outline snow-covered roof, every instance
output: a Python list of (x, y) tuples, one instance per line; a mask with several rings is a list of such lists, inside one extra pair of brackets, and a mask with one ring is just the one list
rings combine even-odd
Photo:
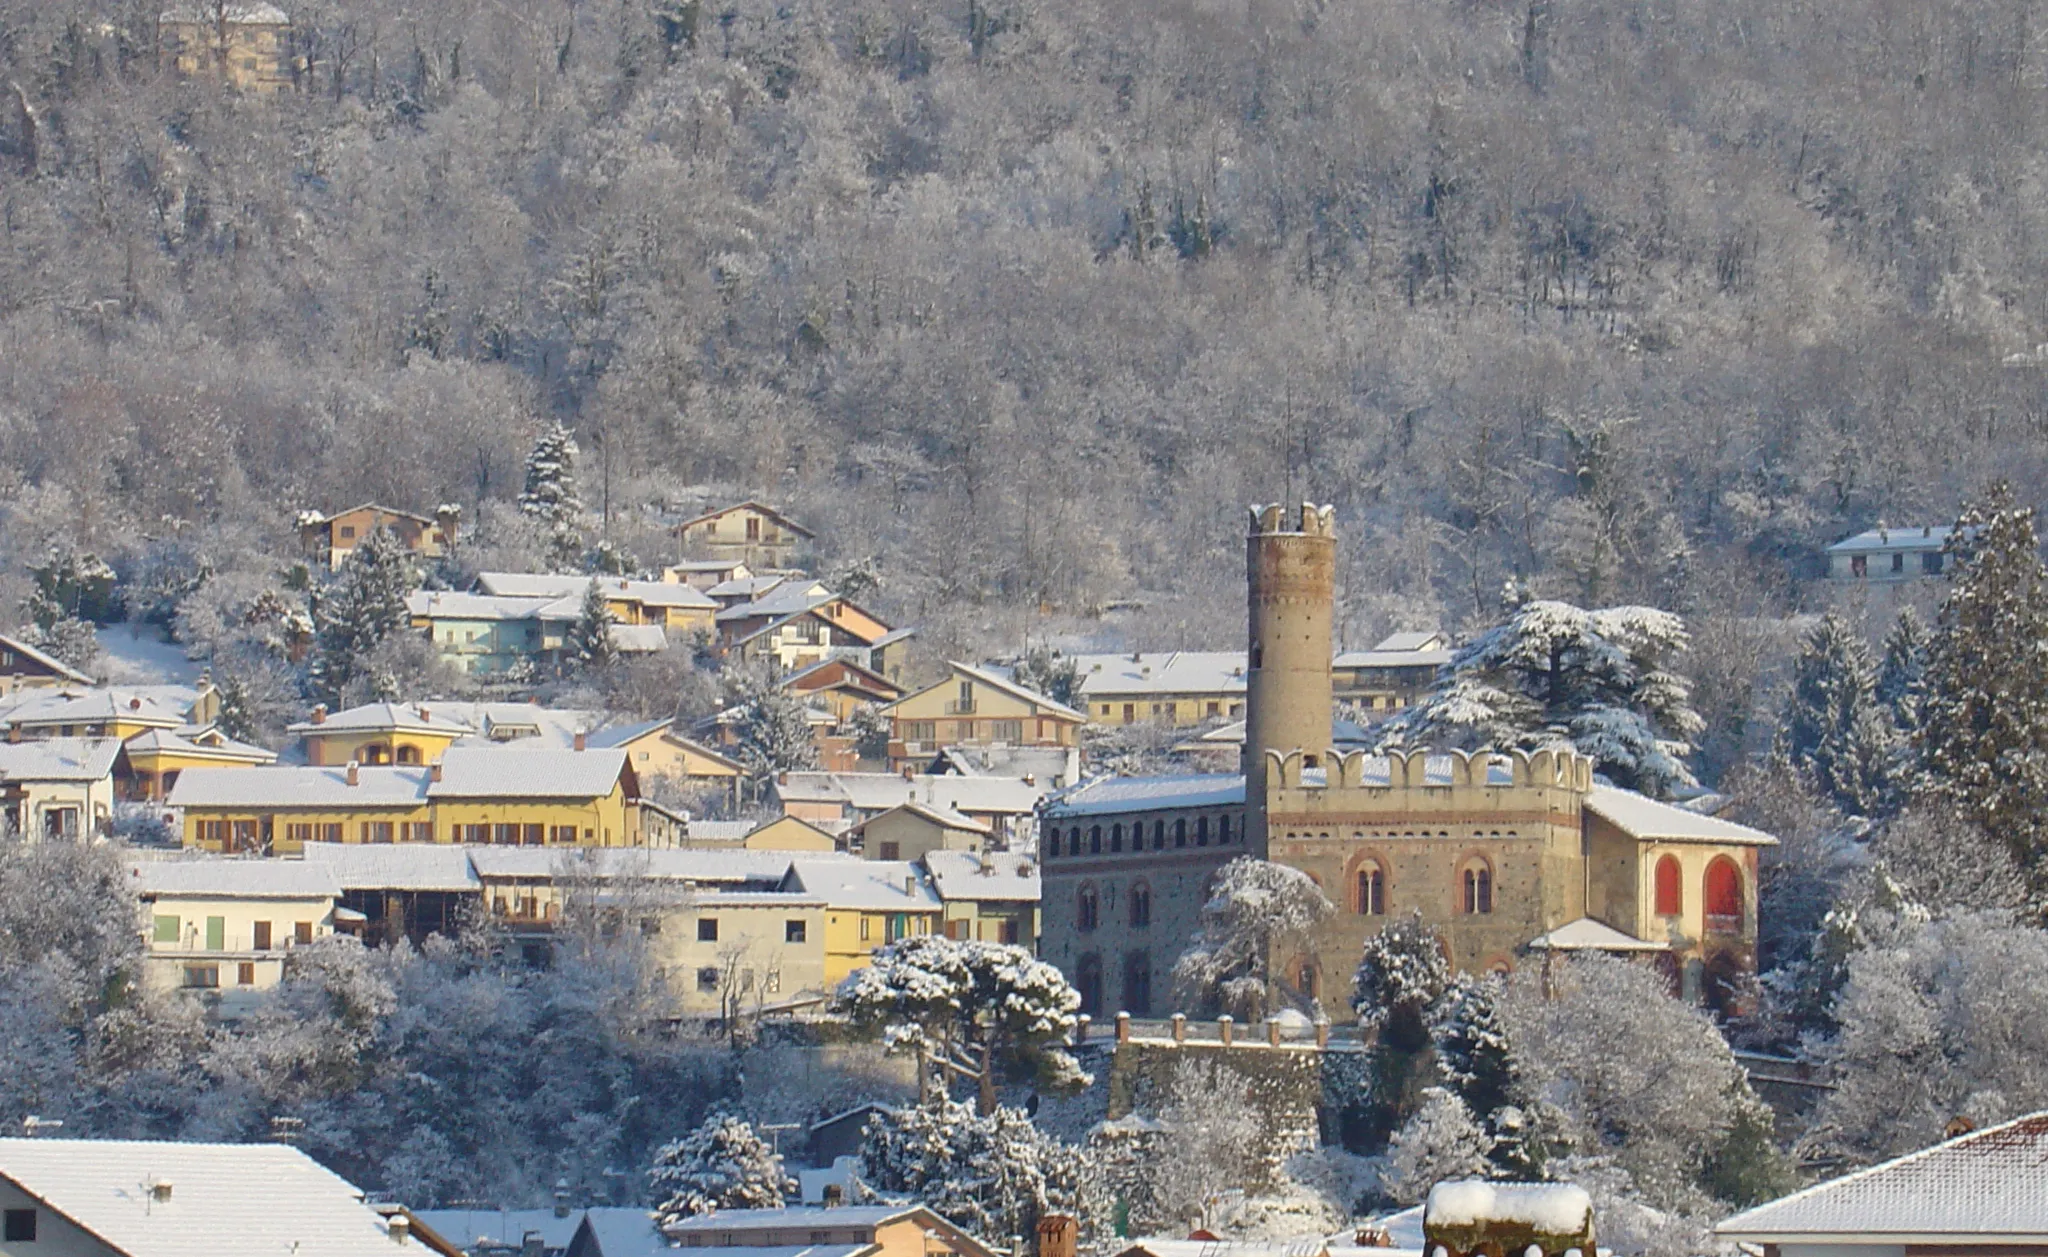
[[(544, 847), (468, 847), (470, 861), (478, 876), (486, 878), (547, 878), (563, 872), (571, 876), (633, 878), (703, 884), (759, 883), (765, 885), (781, 881), (790, 866), (789, 853), (743, 849), (715, 850), (626, 848), (584, 848), (551, 850)], [(852, 865), (860, 862), (844, 855), (821, 853), (815, 858), (821, 862), (840, 861)]]
[[(230, 25), (288, 25), (290, 20), (287, 14), (274, 4), (259, 3), (229, 3), (221, 16)], [(164, 23), (211, 25), (215, 20), (215, 11), (211, 5), (186, 5), (166, 8), (159, 19)], [(429, 523), (434, 521), (416, 514), (366, 504), (353, 510), (372, 509)], [(317, 522), (326, 522), (327, 516)]]
[(161, 697), (130, 689), (117, 690), (95, 690), (80, 694), (61, 692), (51, 695), (39, 695), (8, 710), (6, 722), (26, 727), (101, 724), (116, 720), (126, 723), (175, 728), (188, 723), (189, 698), (181, 705), (173, 698)]
[(1478, 1180), (1453, 1180), (1440, 1182), (1432, 1188), (1424, 1206), (1425, 1226), (1471, 1226), (1491, 1222), (1521, 1223), (1545, 1234), (1566, 1235), (1582, 1232), (1589, 1226), (1592, 1205), (1589, 1193), (1576, 1185), (1552, 1183), (1507, 1183)]
[(1433, 651), (1447, 646), (1449, 640), (1441, 631), (1435, 630), (1394, 631), (1372, 647), (1374, 652), (1410, 652)]
[(1715, 1230), (1726, 1240), (1767, 1244), (1799, 1243), (2040, 1245), (2048, 1242), (2048, 1112), (2040, 1112), (1960, 1137), (1840, 1178), (1827, 1181), (1723, 1220)]
[(549, 748), (451, 746), (440, 760), (441, 780), (429, 782), (427, 796), (434, 799), (498, 797), (545, 798), (593, 798), (610, 794), (626, 767), (625, 751), (595, 747), (580, 751)]
[(364, 766), (357, 769), (357, 785), (348, 785), (345, 766), (270, 766), (251, 768), (189, 768), (180, 773), (165, 802), (173, 808), (280, 808), (284, 809), (406, 807), (419, 805), (427, 796), (429, 769), (424, 766)]
[(276, 762), (277, 753), (262, 747), (228, 738), (211, 727), (185, 726), (177, 730), (154, 728), (127, 740), (125, 745), (131, 753), (142, 751), (156, 751), (198, 758), (211, 758), (234, 762), (266, 764)]
[(298, 1149), (280, 1144), (226, 1144), (38, 1138), (0, 1138), (0, 1176), (96, 1237), (111, 1252), (150, 1257), (211, 1257), (224, 1251), (321, 1257), (392, 1257), (393, 1253), (424, 1254), (430, 1251), (416, 1239), (395, 1244), (385, 1218), (364, 1202), (363, 1193)]
[(716, 620), (727, 621), (760, 618), (783, 618), (801, 613), (837, 600), (838, 596), (815, 581), (780, 579), (748, 601), (733, 605), (718, 613)]
[(333, 733), (382, 732), (433, 733), (458, 736), (476, 732), (476, 726), (455, 716), (438, 704), (377, 702), (356, 706), (323, 716), (322, 720), (297, 722), (287, 726), (287, 733), (322, 735)]
[(656, 1226), (654, 1215), (646, 1209), (621, 1207), (594, 1207), (582, 1212), (578, 1234), (588, 1232), (591, 1257), (648, 1257), (669, 1251), (669, 1244)]
[(1777, 839), (1762, 831), (1660, 802), (1630, 791), (1598, 785), (1588, 795), (1583, 806), (1634, 838), (1671, 842), (1697, 842), (1717, 844), (1763, 846), (1777, 845)]
[(0, 646), (19, 654), (49, 669), (67, 680), (86, 685), (93, 684), (93, 678), (14, 636), (0, 634)]
[(476, 592), (489, 596), (557, 599), (567, 597), (584, 598), (592, 580), (596, 578), (602, 595), (609, 600), (635, 602), (646, 606), (682, 607), (709, 610), (718, 605), (706, 593), (686, 584), (637, 580), (611, 576), (599, 577), (545, 574), (482, 572), (475, 579)]
[(1329, 1247), (1320, 1239), (1221, 1240), (1179, 1239), (1143, 1237), (1130, 1240), (1116, 1252), (1118, 1257), (1327, 1257)]
[(60, 737), (18, 743), (0, 742), (0, 781), (13, 782), (49, 781), (96, 781), (108, 777), (123, 744), (118, 738)]
[(736, 577), (713, 586), (705, 592), (715, 600), (753, 600), (792, 578), (779, 574), (758, 574), (744, 577)]
[(1954, 525), (1924, 525), (1919, 527), (1897, 528), (1876, 528), (1852, 535), (1827, 547), (1828, 554), (1848, 554), (1897, 551), (1941, 551), (1954, 529)]
[(408, 613), (415, 618), (468, 620), (501, 622), (532, 619), (550, 622), (573, 622), (581, 616), (581, 595), (547, 598), (498, 597), (479, 594), (449, 591), (417, 591), (407, 596)]
[(923, 862), (943, 901), (999, 901), (1038, 902), (1041, 897), (1041, 880), (1037, 861), (1031, 857), (1010, 853), (990, 853), (979, 855), (970, 852), (935, 850), (925, 854)]
[(672, 531), (679, 532), (699, 524), (719, 519), (734, 512), (750, 509), (757, 513), (770, 518), (797, 535), (807, 539), (814, 538), (815, 534), (807, 528), (797, 523), (778, 510), (754, 499), (744, 501), (713, 510), (677, 524)]
[(1205, 652), (1177, 651), (1129, 654), (1078, 654), (1071, 657), (1080, 675), (1079, 694), (1085, 699), (1099, 699), (1122, 695), (1203, 694), (1243, 695), (1246, 687), (1246, 653), (1241, 651)]
[(1581, 917), (1531, 940), (1525, 945), (1533, 950), (1552, 951), (1652, 952), (1669, 950), (1668, 944), (1645, 941), (1590, 917)]
[(418, 843), (389, 845), (306, 842), (303, 848), (303, 862), (325, 866), (343, 890), (381, 890), (456, 893), (474, 891), (480, 886), (465, 847)]
[(182, 896), (227, 899), (315, 899), (339, 896), (342, 888), (331, 866), (289, 860), (198, 858), (146, 861), (131, 865), (131, 874), (138, 896)]
[(751, 820), (709, 820), (692, 818), (687, 822), (686, 837), (693, 842), (720, 842), (739, 843), (761, 826)]
[[(900, 1217), (926, 1211), (920, 1206), (896, 1204), (858, 1206), (725, 1210), (693, 1216), (671, 1223), (664, 1230), (672, 1236), (719, 1232), (743, 1233), (749, 1231), (813, 1228), (818, 1229), (877, 1226)], [(748, 1248), (749, 1253), (769, 1251)]]
[(931, 805), (915, 800), (911, 800), (870, 818), (861, 828), (896, 813), (907, 813), (949, 829), (986, 835), (993, 831), (989, 825), (943, 805)]
[(614, 649), (625, 654), (653, 654), (667, 650), (669, 644), (664, 628), (660, 625), (634, 625), (615, 623), (608, 626), (607, 635)]
[(791, 861), (782, 889), (815, 895), (834, 908), (909, 911), (936, 911), (942, 902), (934, 889), (912, 861), (833, 860), (820, 857), (808, 857)]
[(865, 813), (879, 812), (914, 799), (970, 815), (1029, 814), (1049, 792), (1048, 787), (1019, 778), (942, 775), (917, 775), (910, 778), (890, 773), (789, 772), (786, 780), (778, 779), (775, 793), (785, 803), (827, 803), (844, 805)]
[(443, 1239), (466, 1251), (473, 1249), (480, 1242), (508, 1245), (516, 1251), (529, 1231), (538, 1233), (545, 1249), (565, 1250), (583, 1219), (583, 1211), (573, 1211), (559, 1218), (551, 1208), (535, 1209), (442, 1209), (413, 1211), (413, 1216)]
[[(948, 661), (948, 667), (975, 681), (1001, 691), (1054, 715), (1063, 715), (1084, 721), (1084, 714), (994, 672), (956, 661)], [(917, 692), (922, 694), (954, 683), (951, 677)], [(908, 702), (907, 698), (898, 702)]]
[(1049, 819), (1111, 814), (1158, 809), (1243, 805), (1245, 797), (1242, 774), (1189, 774), (1169, 776), (1105, 778), (1086, 783), (1056, 797), (1046, 806), (1044, 814)]
[(1450, 662), (1455, 652), (1448, 648), (1390, 651), (1380, 649), (1340, 652), (1333, 661), (1333, 668), (1345, 670), (1372, 668), (1417, 668), (1422, 667), (1439, 668)]
[[(1332, 745), (1342, 748), (1355, 748), (1369, 745), (1376, 737), (1358, 723), (1338, 718), (1332, 718)], [(1241, 746), (1245, 739), (1245, 721), (1239, 720), (1218, 727), (1203, 734), (1193, 741), (1198, 744)]]

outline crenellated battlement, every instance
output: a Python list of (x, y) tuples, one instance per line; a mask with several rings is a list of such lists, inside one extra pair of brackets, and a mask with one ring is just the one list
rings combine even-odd
[(1248, 536), (1306, 536), (1335, 538), (1334, 507), (1303, 502), (1292, 512), (1281, 503), (1250, 507)]
[[(1266, 751), (1266, 783), (1268, 804), (1279, 803), (1283, 792), (1302, 792), (1318, 806), (1410, 806), (1384, 797), (1415, 791), (1451, 792), (1521, 790), (1558, 790), (1582, 796), (1592, 789), (1593, 764), (1589, 758), (1572, 750), (1498, 751), (1423, 750), (1376, 753), (1360, 750), (1346, 753), (1331, 747), (1313, 759), (1304, 750)], [(1330, 795), (1365, 795), (1339, 804)]]

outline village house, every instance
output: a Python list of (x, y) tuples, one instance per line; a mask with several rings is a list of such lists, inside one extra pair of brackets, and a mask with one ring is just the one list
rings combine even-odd
[(755, 573), (743, 560), (714, 558), (710, 559), (686, 559), (663, 567), (661, 579), (665, 582), (685, 584), (708, 593), (711, 589), (729, 582), (751, 578)]
[(1067, 747), (1077, 745), (1083, 714), (993, 673), (958, 662), (948, 662), (946, 678), (910, 694), (883, 709), (891, 722), (890, 764), (892, 768), (920, 767), (943, 748), (989, 746)]
[(688, 583), (646, 581), (612, 577), (486, 572), (477, 575), (473, 591), (486, 596), (545, 600), (574, 599), (579, 615), (590, 584), (595, 581), (610, 613), (618, 624), (634, 626), (657, 626), (674, 636), (686, 636), (700, 630), (710, 633), (719, 605), (701, 590)]
[(1039, 931), (1038, 919), (1041, 890), (1036, 858), (1025, 854), (932, 849), (919, 857), (942, 902), (943, 931), (948, 938), (1018, 945), (1036, 951)]
[(736, 806), (747, 771), (743, 763), (680, 733), (673, 718), (596, 730), (588, 736), (587, 746), (625, 751), (644, 785), (659, 777), (682, 789), (712, 796), (727, 806)]
[(774, 509), (752, 499), (712, 511), (674, 526), (672, 533), (679, 542), (679, 558), (738, 560), (756, 569), (784, 569), (796, 566), (816, 534)]
[(787, 1254), (807, 1251), (828, 1257), (996, 1257), (996, 1253), (929, 1209), (912, 1203), (813, 1208), (722, 1210), (686, 1218), (663, 1228), (672, 1245), (685, 1249), (738, 1250), (735, 1257), (750, 1249), (778, 1249)]
[(1334, 696), (1338, 702), (1365, 713), (1390, 713), (1414, 704), (1433, 687), (1440, 669), (1451, 661), (1453, 652), (1447, 635), (1432, 630), (1392, 633), (1369, 650), (1338, 652), (1332, 664)]
[(1034, 832), (1034, 815), (1041, 801), (1051, 793), (1051, 786), (1033, 778), (882, 773), (789, 772), (779, 774), (772, 789), (776, 800), (785, 812), (837, 835), (885, 811), (913, 801), (963, 815), (990, 827), (992, 844), (1001, 850), (1028, 847)]
[(1946, 565), (1944, 549), (1954, 529), (1952, 525), (1925, 525), (1915, 528), (1876, 528), (1853, 535), (1826, 547), (1827, 577), (1834, 581), (1884, 583), (1900, 582), (1942, 576)]
[(0, 742), (0, 801), (8, 830), (28, 841), (83, 842), (106, 836), (110, 831), (115, 791), (113, 769), (122, 744), (110, 737), (55, 737), (37, 740)]
[(920, 866), (907, 861), (890, 862), (805, 857), (791, 862), (779, 888), (784, 892), (815, 897), (826, 904), (824, 939), (824, 982), (833, 988), (854, 970), (867, 966), (874, 950), (902, 938), (940, 932), (944, 905)]
[(2048, 1252), (2048, 1142), (2048, 1113), (2038, 1112), (1980, 1130), (1965, 1131), (1931, 1147), (1815, 1185), (1725, 1219), (1714, 1228), (1719, 1240), (1773, 1257), (1970, 1257), (1993, 1253), (2006, 1257), (2041, 1257)]
[(451, 747), (429, 765), (276, 767), (239, 771), (194, 768), (183, 773), (166, 800), (182, 817), (184, 846), (216, 852), (298, 854), (306, 842), (415, 843), (437, 842), (541, 847), (634, 846), (641, 842), (638, 778), (623, 751), (598, 749)]
[(406, 597), (412, 628), (424, 630), (442, 660), (466, 675), (493, 676), (551, 664), (560, 658), (569, 630), (581, 615), (580, 597), (547, 599), (500, 597), (461, 592), (420, 590)]
[[(339, 906), (361, 916), (361, 937), (370, 945), (389, 944), (405, 938), (416, 946), (435, 933), (454, 938), (461, 926), (463, 912), (482, 903), (482, 888), (465, 847), (431, 844), (369, 845), (316, 841), (304, 843), (301, 853), (304, 863), (321, 865), (330, 871), (339, 889)], [(263, 861), (263, 865), (290, 863), (285, 861)]]
[(361, 924), (361, 915), (337, 906), (342, 892), (332, 868), (314, 862), (178, 859), (145, 861), (129, 866), (143, 914), (145, 979), (158, 990), (181, 989), (222, 1001), (220, 1012), (238, 1012), (244, 996), (274, 987), (282, 978), (287, 949), (330, 935), (342, 918)]
[(366, 1202), (365, 1193), (319, 1164), (302, 1150), (280, 1143), (211, 1143), (30, 1137), (0, 1139), (0, 1253), (8, 1257), (139, 1257), (220, 1252), (305, 1255), (309, 1257), (448, 1257), (449, 1252), (411, 1234), (409, 1217), (399, 1209), (387, 1214)]
[(52, 656), (11, 636), (0, 635), (0, 697), (25, 689), (43, 689), (64, 685), (91, 686), (95, 683), (92, 677), (66, 664)]
[(380, 527), (390, 533), (406, 550), (424, 559), (440, 558), (452, 553), (458, 536), (460, 507), (444, 504), (433, 517), (372, 504), (364, 504), (329, 516), (312, 510), (299, 513), (297, 523), (302, 549), (308, 561), (337, 571), (357, 546)]
[[(827, 659), (845, 657), (887, 677), (887, 655), (892, 644), (902, 640), (891, 627), (853, 602), (812, 582), (788, 582), (772, 588), (758, 598), (727, 607), (716, 614), (719, 647), (726, 655), (751, 663), (770, 663), (780, 672), (792, 672)], [(884, 661), (875, 658), (877, 648), (884, 652)]]
[(992, 831), (988, 824), (946, 808), (910, 801), (884, 811), (855, 826), (846, 835), (849, 846), (867, 858), (889, 861), (918, 860), (933, 851), (982, 852), (988, 848)]
[(1173, 726), (1191, 726), (1243, 716), (1246, 659), (1242, 652), (1178, 652), (1072, 655), (1079, 677), (1078, 704), (1094, 725), (1121, 726), (1145, 723)]
[(435, 711), (432, 705), (379, 702), (329, 713), (324, 704), (314, 706), (307, 720), (287, 726), (287, 732), (300, 739), (305, 761), (310, 766), (357, 764), (368, 766), (425, 764), (439, 758), (451, 745), (477, 731), (470, 724)]
[(288, 90), (293, 84), (290, 17), (275, 5), (247, 0), (197, 0), (162, 11), (158, 24), (161, 62), (184, 78), (213, 80), (243, 92), (266, 95)]
[(219, 693), (205, 677), (194, 687), (175, 685), (105, 688), (63, 687), (22, 689), (0, 698), (0, 724), (9, 743), (81, 738), (112, 739), (121, 745), (113, 766), (114, 797), (127, 801), (160, 800), (181, 771), (190, 767), (251, 767), (275, 762), (274, 752), (229, 738), (214, 725), (219, 713)]
[(656, 929), (646, 935), (651, 956), (683, 1016), (724, 1019), (799, 1002), (822, 1000), (831, 990), (826, 981), (826, 900), (811, 894), (737, 890), (700, 893), (667, 908), (655, 920)]
[(276, 763), (277, 752), (230, 738), (212, 725), (172, 729), (154, 728), (130, 737), (121, 746), (114, 770), (117, 797), (127, 801), (160, 802), (184, 770), (195, 767), (256, 767)]
[(785, 815), (765, 820), (712, 820), (692, 818), (687, 821), (678, 846), (687, 849), (769, 851), (827, 853), (840, 850), (840, 843), (833, 835), (797, 817)]
[(1533, 952), (1580, 947), (1653, 957), (1681, 994), (1731, 1008), (1755, 964), (1758, 855), (1772, 837), (1596, 783), (1590, 760), (1573, 752), (1376, 754), (1334, 746), (1331, 631), (1335, 544), (1331, 511), (1303, 506), (1298, 515), (1274, 506), (1253, 513), (1248, 539), (1250, 669), (1239, 773), (1107, 780), (1073, 789), (1046, 804), (1041, 819), (1044, 955), (1069, 975), (1091, 1015), (1155, 1010), (1180, 949), (1196, 929), (1212, 876), (1228, 860), (1245, 854), (1299, 868), (1319, 884), (1339, 910), (1299, 951), (1269, 958), (1282, 1001), (1349, 1009), (1349, 983), (1363, 941), (1398, 915), (1414, 912), (1441, 934), (1452, 962), (1466, 973), (1511, 970)]

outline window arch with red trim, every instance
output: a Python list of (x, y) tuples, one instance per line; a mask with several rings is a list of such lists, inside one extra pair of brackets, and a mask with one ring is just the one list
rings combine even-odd
[(1679, 860), (1675, 855), (1667, 853), (1658, 860), (1654, 872), (1654, 912), (1660, 916), (1677, 916), (1683, 913), (1683, 871)]
[(1706, 932), (1711, 933), (1729, 934), (1742, 932), (1745, 915), (1742, 872), (1731, 858), (1721, 855), (1714, 858), (1707, 866), (1703, 884)]

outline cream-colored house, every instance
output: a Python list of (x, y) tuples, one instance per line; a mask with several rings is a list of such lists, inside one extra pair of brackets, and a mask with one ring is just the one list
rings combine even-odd
[(18, 834), (31, 841), (86, 841), (108, 832), (115, 794), (113, 769), (123, 743), (113, 737), (56, 737), (39, 740), (0, 743), (0, 804), (4, 804), (6, 822)]
[(937, 850), (926, 853), (921, 860), (942, 902), (943, 930), (947, 937), (1011, 944), (1036, 949), (1041, 888), (1037, 862), (1033, 857), (1015, 853), (977, 853), (953, 850)]
[(183, 858), (140, 862), (130, 866), (142, 917), (146, 980), (159, 990), (179, 989), (226, 1002), (231, 1012), (236, 996), (268, 989), (280, 982), (288, 950), (334, 933), (337, 923), (338, 904), (342, 891), (333, 871), (327, 864), (304, 861)]
[(774, 569), (791, 567), (816, 535), (773, 508), (752, 499), (708, 512), (678, 525), (672, 530), (684, 558), (737, 560), (756, 568)]
[(948, 808), (912, 801), (884, 811), (857, 826), (848, 834), (853, 844), (865, 858), (885, 861), (918, 860), (933, 851), (980, 852), (987, 848), (992, 831), (991, 826)]
[(702, 892), (687, 897), (664, 910), (648, 942), (678, 1009), (685, 1016), (731, 1017), (825, 994), (826, 903), (822, 898), (806, 894), (738, 890)]
[(945, 679), (917, 691), (882, 709), (892, 722), (891, 769), (924, 764), (942, 748), (954, 746), (1074, 746), (1085, 717), (1077, 711), (993, 673), (956, 661), (949, 663)]

